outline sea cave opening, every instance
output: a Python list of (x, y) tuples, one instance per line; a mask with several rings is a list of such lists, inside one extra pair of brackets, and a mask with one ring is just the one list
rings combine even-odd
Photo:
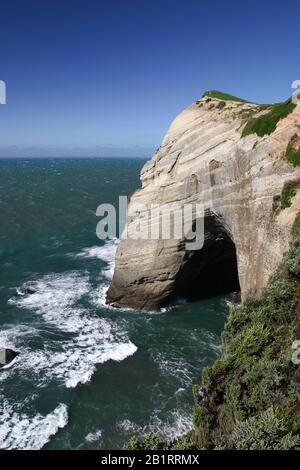
[(191, 301), (197, 300), (240, 291), (236, 250), (235, 245), (223, 220), (210, 210), (205, 214), (204, 223), (204, 243), (202, 249), (193, 251), (185, 251), (182, 265), (176, 277), (176, 285), (175, 290), (177, 295)]

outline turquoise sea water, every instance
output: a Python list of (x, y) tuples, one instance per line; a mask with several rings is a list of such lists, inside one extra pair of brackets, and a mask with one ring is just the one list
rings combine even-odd
[[(10, 347), (20, 353), (11, 368), (0, 371), (0, 449), (117, 449), (133, 433), (141, 435), (150, 431), (158, 431), (169, 441), (191, 427), (193, 402), (191, 387), (199, 378), (202, 368), (212, 362), (220, 353), (220, 336), (227, 313), (226, 298), (220, 297), (181, 305), (168, 311), (147, 314), (131, 310), (116, 310), (105, 305), (105, 295), (113, 270), (114, 255), (118, 240), (111, 240), (104, 243), (97, 239), (95, 231), (98, 220), (95, 214), (97, 206), (104, 202), (116, 204), (120, 195), (126, 195), (139, 186), (139, 173), (144, 161), (137, 159), (92, 159), (0, 160), (0, 347)], [(36, 291), (32, 294), (25, 293), (28, 285)]]

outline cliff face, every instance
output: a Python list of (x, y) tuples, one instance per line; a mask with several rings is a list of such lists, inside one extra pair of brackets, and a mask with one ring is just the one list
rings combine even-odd
[[(296, 105), (288, 115), (277, 122), (274, 131), (261, 137), (254, 133), (243, 137), (242, 132), (249, 121), (270, 114), (270, 108), (248, 103), (205, 96), (181, 113), (171, 125), (161, 145), (150, 161), (146, 163), (141, 173), (142, 189), (135, 192), (131, 199), (127, 224), (129, 238), (122, 239), (117, 252), (115, 272), (106, 300), (114, 305), (146, 309), (155, 309), (165, 304), (177, 294), (191, 295), (203, 286), (211, 285), (214, 279), (222, 285), (230, 277), (230, 284), (236, 284), (233, 272), (237, 270), (242, 300), (259, 296), (271, 275), (277, 267), (288, 247), (292, 225), (300, 207), (300, 195), (294, 188), (300, 178), (300, 167), (293, 166), (286, 158), (287, 148), (291, 142), (299, 141), (296, 136), (300, 134), (300, 107)], [(184, 240), (131, 240), (130, 234), (145, 215), (142, 210), (130, 214), (130, 207), (136, 204), (158, 203), (171, 206), (177, 203), (201, 203), (205, 209), (205, 242), (202, 250), (186, 253)], [(288, 203), (278, 207), (289, 182), (292, 189), (288, 196)]]

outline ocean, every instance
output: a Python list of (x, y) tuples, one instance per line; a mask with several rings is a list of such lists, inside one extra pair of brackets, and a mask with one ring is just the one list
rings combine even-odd
[[(133, 434), (140, 436), (152, 431), (159, 432), (168, 442), (191, 428), (193, 406), (192, 385), (199, 381), (203, 367), (211, 364), (220, 354), (220, 336), (228, 310), (225, 296), (189, 303), (182, 302), (176, 307), (152, 313), (115, 309), (105, 304), (105, 296), (114, 268), (114, 257), (119, 239), (100, 241), (96, 235), (96, 226), (99, 220), (95, 213), (97, 206), (103, 202), (117, 204), (119, 195), (127, 195), (140, 186), (139, 173), (144, 163), (143, 159), (4, 159), (0, 160), (0, 347), (11, 348), (20, 353), (9, 368), (0, 370), (0, 449), (117, 449)], [(30, 286), (33, 293), (27, 293)]]

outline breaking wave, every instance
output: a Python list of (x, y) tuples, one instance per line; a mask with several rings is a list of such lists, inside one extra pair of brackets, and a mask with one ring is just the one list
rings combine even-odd
[(79, 258), (96, 258), (101, 260), (108, 265), (101, 271), (102, 276), (111, 281), (114, 271), (115, 263), (115, 256), (118, 245), (120, 240), (116, 238), (109, 240), (102, 246), (96, 246), (85, 248), (80, 252), (72, 256)]
[(181, 410), (176, 409), (169, 412), (167, 418), (163, 420), (156, 414), (153, 414), (147, 424), (143, 426), (137, 424), (128, 419), (123, 420), (118, 422), (117, 425), (118, 430), (124, 435), (129, 436), (134, 434), (141, 438), (150, 433), (158, 433), (168, 444), (176, 439), (177, 439), (192, 428), (192, 414), (185, 413)]
[(37, 413), (34, 417), (30, 417), (26, 414), (22, 413), (16, 411), (16, 407), (9, 404), (5, 399), (0, 406), (0, 448), (7, 450), (36, 450), (40, 449), (48, 442), (50, 437), (56, 434), (59, 429), (64, 427), (68, 422), (67, 406), (63, 404), (58, 405), (53, 411), (45, 416)]
[(76, 272), (49, 274), (35, 281), (24, 285), (21, 290), (26, 293), (29, 287), (32, 293), (10, 299), (10, 303), (24, 309), (33, 311), (44, 319), (45, 325), (37, 325), (38, 328), (54, 328), (56, 333), (60, 333), (56, 339), (45, 341), (42, 349), (31, 351), (15, 343), (14, 338), (19, 338), (16, 329), (6, 331), (6, 344), (13, 348), (17, 347), (20, 352), (16, 366), (23, 368), (33, 369), (34, 374), (40, 375), (42, 381), (57, 378), (65, 382), (66, 387), (75, 387), (80, 383), (85, 383), (89, 381), (96, 369), (96, 364), (100, 364), (109, 360), (120, 361), (135, 353), (137, 348), (128, 338), (125, 332), (119, 330), (117, 325), (110, 320), (100, 317), (96, 312), (78, 305), (78, 301), (91, 290), (87, 273)]

